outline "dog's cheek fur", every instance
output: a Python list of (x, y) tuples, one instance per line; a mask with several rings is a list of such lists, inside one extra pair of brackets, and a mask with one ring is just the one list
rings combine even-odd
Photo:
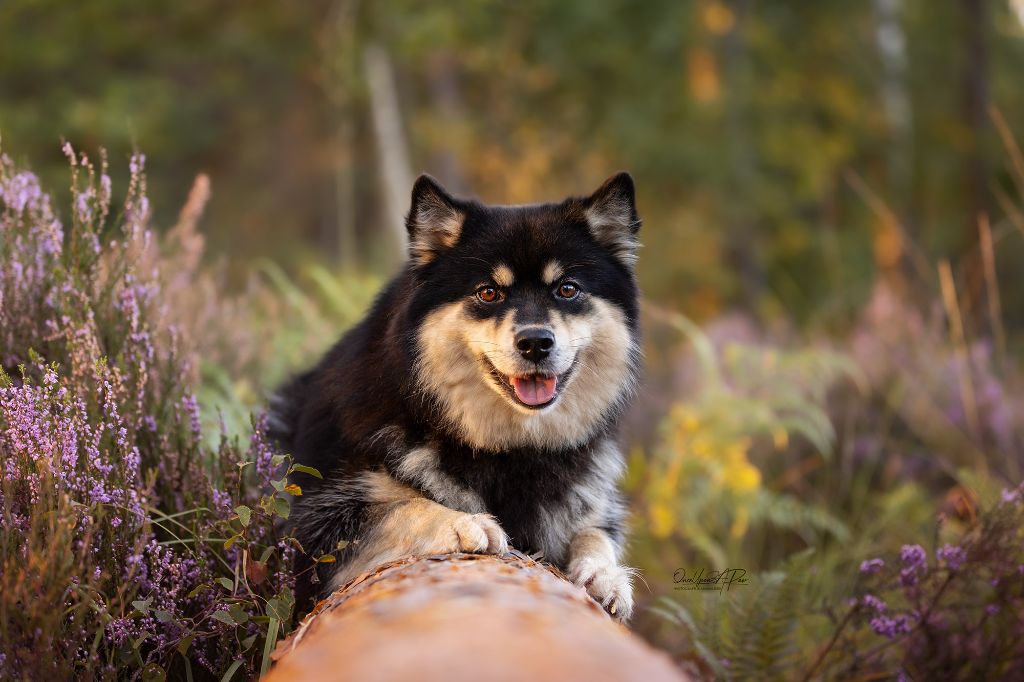
[(589, 337), (589, 343), (580, 351), (578, 366), (553, 406), (540, 411), (520, 410), (508, 400), (490, 378), (474, 351), (472, 337), (484, 334), (484, 348), (500, 332), (508, 324), (507, 318), (496, 326), (491, 320), (472, 321), (465, 315), (463, 303), (447, 303), (425, 317), (421, 325), (418, 340), (417, 376), (437, 403), (448, 427), (474, 448), (491, 451), (528, 446), (553, 449), (582, 445), (592, 438), (610, 414), (616, 416), (617, 408), (628, 400), (634, 390), (640, 351), (621, 309), (597, 297), (592, 297), (588, 322), (569, 325), (567, 318), (564, 334), (571, 341), (579, 333)]

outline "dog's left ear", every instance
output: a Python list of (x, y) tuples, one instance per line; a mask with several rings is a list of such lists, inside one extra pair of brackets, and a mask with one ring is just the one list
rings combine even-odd
[(430, 262), (441, 252), (455, 245), (460, 236), (465, 215), (458, 202), (433, 178), (427, 174), (421, 174), (413, 185), (411, 207), (406, 222), (410, 245), (410, 256), (417, 263), (422, 265)]
[(633, 179), (627, 172), (619, 172), (604, 182), (602, 186), (583, 202), (585, 215), (591, 232), (595, 239), (628, 267), (632, 267), (636, 261), (636, 252), (639, 247), (637, 236), (641, 223), (635, 207), (635, 191)]

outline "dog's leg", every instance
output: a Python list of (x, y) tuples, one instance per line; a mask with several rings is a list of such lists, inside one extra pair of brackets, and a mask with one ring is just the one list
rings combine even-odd
[(357, 575), (383, 563), (409, 556), (463, 552), (503, 554), (508, 551), (507, 536), (493, 517), (482, 513), (471, 514), (453, 510), (422, 496), (417, 490), (396, 481), (385, 473), (375, 472), (363, 475), (363, 484), (367, 503), (367, 523), (356, 552), (332, 578), (328, 586), (332, 591)]
[(575, 583), (581, 586), (615, 618), (621, 621), (628, 620), (632, 613), (633, 607), (632, 569), (619, 565), (616, 547), (609, 534), (600, 528), (590, 527), (577, 532), (570, 543), (567, 567), (568, 577)]

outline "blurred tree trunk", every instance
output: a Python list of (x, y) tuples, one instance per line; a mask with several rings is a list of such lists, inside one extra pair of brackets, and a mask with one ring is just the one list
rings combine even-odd
[(750, 133), (752, 127), (750, 121), (752, 80), (746, 26), (750, 20), (751, 0), (732, 0), (730, 5), (735, 17), (735, 24), (725, 37), (723, 43), (723, 62), (728, 101), (726, 109), (726, 137), (732, 172), (729, 182), (731, 195), (745, 199), (733, 201), (728, 209), (731, 215), (730, 223), (729, 258), (739, 273), (743, 306), (753, 311), (767, 288), (765, 271), (758, 253), (759, 218), (749, 204), (756, 181), (755, 145)]
[(326, 46), (328, 53), (324, 58), (332, 77), (329, 83), (328, 93), (336, 108), (338, 123), (335, 159), (336, 238), (335, 249), (340, 265), (347, 269), (356, 266), (359, 247), (356, 228), (357, 212), (356, 170), (358, 161), (356, 133), (355, 129), (356, 109), (355, 97), (352, 92), (353, 85), (358, 79), (358, 53), (355, 48), (360, 0), (339, 0), (331, 7), (331, 20), (334, 24), (332, 33), (333, 41)]
[[(436, 124), (444, 130), (445, 137), (461, 140), (465, 133), (463, 128), (466, 124), (466, 110), (462, 96), (459, 78), (458, 63), (454, 54), (448, 51), (439, 51), (430, 57), (427, 72), (427, 86), (436, 118)], [(465, 194), (469, 191), (461, 163), (450, 143), (436, 151), (431, 160), (431, 170), (448, 190), (456, 194)]]
[(366, 78), (369, 91), (376, 143), (380, 165), (385, 204), (383, 213), (390, 239), (389, 249), (390, 259), (396, 262), (403, 261), (407, 236), (403, 221), (408, 208), (413, 182), (400, 106), (391, 59), (383, 47), (375, 43), (368, 44), (363, 53)]
[(906, 80), (907, 63), (906, 38), (902, 22), (903, 0), (874, 0), (875, 18), (875, 37), (882, 73), (879, 83), (879, 96), (886, 119), (888, 138), (886, 203), (891, 205), (891, 210), (881, 211), (873, 237), (873, 250), (876, 264), (887, 288), (901, 296), (907, 294), (906, 270), (909, 266), (907, 249), (913, 246), (905, 243), (904, 236), (913, 239), (917, 231), (910, 220), (912, 115)]
[[(888, 163), (891, 191), (889, 195), (894, 198), (908, 196), (910, 187), (910, 142), (912, 131), (912, 114), (906, 79), (907, 68), (906, 37), (902, 22), (903, 0), (875, 0), (876, 30), (876, 42), (882, 68), (882, 76), (880, 84), (880, 96), (888, 125), (889, 133)], [(897, 212), (906, 224), (906, 205), (898, 206)]]
[(382, 566), (358, 578), (322, 602), (274, 652), (276, 663), (267, 678), (272, 682), (295, 680), (419, 680), (606, 680), (677, 681), (689, 679), (663, 655), (612, 621), (584, 592), (539, 563), (521, 555), (491, 556), (466, 554), (405, 559)]
[(984, 143), (988, 128), (989, 84), (989, 73), (987, 41), (989, 14), (989, 0), (961, 0), (963, 9), (965, 65), (963, 75), (964, 119), (968, 135), (964, 158), (964, 172), (968, 195), (968, 212), (964, 235), (961, 241), (961, 253), (966, 256), (966, 279), (965, 306), (970, 317), (977, 320), (983, 308), (978, 303), (982, 294), (983, 274), (981, 259), (978, 250), (978, 219), (990, 212), (988, 186), (989, 177), (984, 148)]

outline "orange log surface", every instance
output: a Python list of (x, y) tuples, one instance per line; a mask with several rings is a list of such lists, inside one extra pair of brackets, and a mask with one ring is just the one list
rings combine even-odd
[(668, 658), (610, 619), (593, 600), (550, 568), (520, 554), (496, 556), (459, 554), (402, 559), (360, 576), (324, 600), (274, 652), (275, 664), (266, 679), (275, 682), (307, 680), (414, 681), (450, 680), (640, 680), (644, 682), (677, 681), (688, 679)]

